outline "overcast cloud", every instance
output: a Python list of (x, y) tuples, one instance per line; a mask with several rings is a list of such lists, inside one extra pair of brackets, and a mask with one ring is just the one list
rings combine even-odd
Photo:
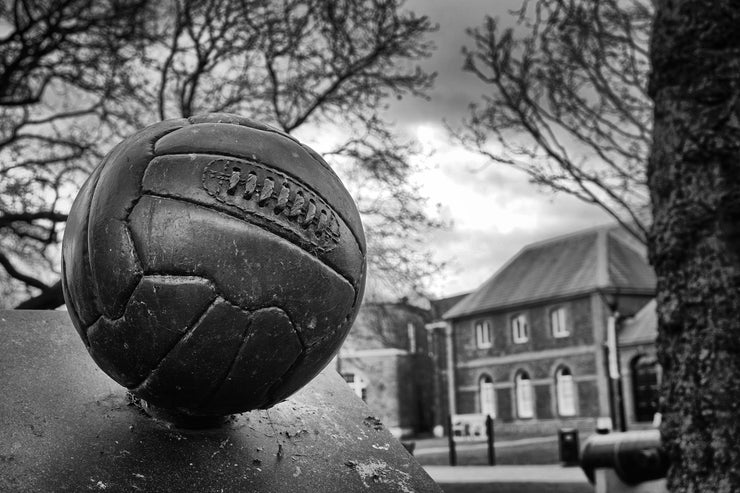
[(489, 164), (479, 156), (463, 149), (451, 141), (443, 124), (444, 119), (454, 126), (458, 124), (466, 113), (468, 105), (487, 90), (472, 74), (462, 72), (461, 47), (470, 43), (464, 29), (481, 25), (486, 14), (500, 17), (503, 23), (513, 24), (508, 11), (521, 5), (520, 1), (490, 1), (470, 0), (455, 2), (440, 0), (412, 0), (406, 5), (418, 13), (427, 15), (441, 27), (434, 37), (437, 48), (432, 58), (423, 63), (423, 68), (439, 73), (430, 101), (410, 98), (394, 103), (389, 115), (398, 125), (398, 130), (419, 139), (426, 150), (433, 154), (419, 163), (426, 170), (417, 176), (432, 204), (439, 204), (444, 217), (452, 222), (451, 228), (434, 234), (430, 241), (438, 260), (448, 262), (450, 267), (431, 288), (434, 295), (443, 296), (474, 290), (513, 255), (528, 243), (610, 222), (610, 218), (599, 209), (563, 195), (555, 196), (529, 182), (523, 173), (501, 165)]

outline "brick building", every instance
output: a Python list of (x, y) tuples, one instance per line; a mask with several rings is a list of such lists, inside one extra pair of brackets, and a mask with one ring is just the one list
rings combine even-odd
[(432, 358), (425, 325), (430, 319), (431, 313), (427, 307), (421, 308), (407, 302), (376, 302), (364, 302), (348, 337), (337, 356), (336, 364), (339, 372), (389, 430), (397, 436), (405, 436), (430, 431), (433, 424), (433, 409), (435, 384)]
[[(645, 332), (655, 285), (654, 273), (645, 258), (644, 247), (619, 227), (609, 226), (579, 232), (526, 246), (487, 281), (444, 313), (442, 323), (427, 324), (431, 341), (445, 340), (447, 344), (435, 348), (439, 388), (446, 385), (446, 408), (455, 413), (488, 413), (494, 416), (497, 430), (526, 434), (549, 434), (564, 426), (574, 426), (584, 430), (593, 429), (596, 417), (618, 416), (611, 411), (623, 401), (628, 423), (644, 420), (649, 411), (649, 399), (635, 394), (637, 388), (655, 387), (654, 334)], [(622, 392), (610, 383), (608, 358), (605, 350), (610, 322), (620, 334), (623, 381)], [(634, 387), (629, 379), (639, 373), (643, 379)], [(628, 318), (624, 323), (617, 323), (644, 309), (641, 317)], [(441, 424), (438, 415), (434, 424)]]
[(627, 421), (632, 425), (652, 422), (654, 415), (658, 410), (658, 395), (662, 372), (661, 367), (657, 361), (655, 342), (657, 335), (657, 325), (656, 302), (654, 298), (632, 317), (626, 319), (621, 325), (619, 336), (619, 355), (623, 385), (623, 395), (624, 407)]

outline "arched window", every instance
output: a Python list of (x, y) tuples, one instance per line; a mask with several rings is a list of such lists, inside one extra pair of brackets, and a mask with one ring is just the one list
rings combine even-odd
[(484, 375), (479, 379), (480, 401), (480, 412), (483, 414), (488, 414), (494, 419), (496, 415), (495, 396), (495, 391), (492, 377)]
[(519, 418), (532, 418), (534, 414), (533, 410), (534, 406), (533, 399), (533, 391), (531, 381), (528, 373), (524, 371), (517, 372), (515, 379), (515, 390), (516, 396), (517, 414)]
[(658, 411), (658, 401), (660, 381), (660, 365), (653, 357), (649, 357), (645, 355), (639, 355), (633, 359), (631, 365), (635, 418), (639, 422), (652, 421), (656, 412)]
[(342, 375), (345, 380), (350, 386), (358, 397), (360, 397), (363, 401), (367, 402), (367, 383), (364, 378), (360, 375), (355, 373), (343, 373)]
[(558, 414), (561, 416), (574, 416), (576, 413), (575, 398), (575, 387), (572, 374), (569, 368), (562, 366), (556, 372), (555, 379), (555, 383)]

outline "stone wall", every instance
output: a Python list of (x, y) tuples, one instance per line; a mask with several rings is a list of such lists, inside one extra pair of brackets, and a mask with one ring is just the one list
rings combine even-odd
[(342, 357), (341, 362), (341, 374), (346, 375), (352, 373), (356, 379), (358, 375), (366, 382), (365, 401), (376, 417), (397, 436), (404, 436), (416, 433), (430, 431), (434, 423), (431, 404), (433, 400), (433, 377), (431, 359), (423, 354), (385, 354), (381, 353), (376, 356), (365, 354), (361, 357)]

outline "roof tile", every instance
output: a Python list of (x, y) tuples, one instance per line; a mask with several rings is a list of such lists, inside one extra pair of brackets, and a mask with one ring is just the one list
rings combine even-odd
[(525, 247), (497, 272), (477, 289), (446, 312), (442, 318), (450, 319), (524, 303), (547, 299), (602, 288), (614, 287), (632, 289), (654, 289), (655, 283), (654, 273), (640, 252), (631, 246), (617, 225), (587, 230), (529, 245)]

